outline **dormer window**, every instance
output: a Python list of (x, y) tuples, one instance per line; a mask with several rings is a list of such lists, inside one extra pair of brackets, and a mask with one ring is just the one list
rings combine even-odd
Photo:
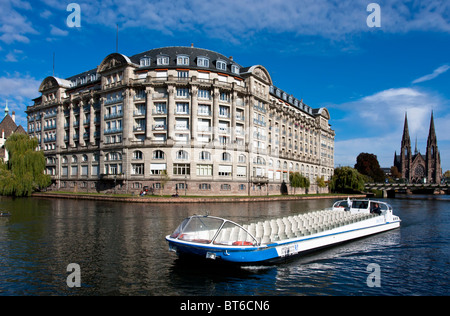
[(241, 73), (240, 72), (240, 68), (236, 65), (231, 65), (231, 69), (232, 73), (237, 74)]
[(227, 66), (226, 62), (219, 60), (217, 61), (216, 62), (216, 68), (220, 70), (225, 70), (225, 71), (227, 70)]
[(209, 59), (206, 57), (198, 57), (197, 60), (197, 66), (200, 67), (209, 67)]
[(141, 67), (145, 67), (150, 66), (151, 60), (151, 58), (147, 56), (145, 56), (141, 58), (140, 61), (140, 65)]
[(177, 58), (177, 65), (189, 65), (189, 57), (185, 55), (178, 55)]
[(168, 65), (169, 63), (169, 56), (168, 56), (161, 55), (157, 57), (157, 64), (160, 65)]

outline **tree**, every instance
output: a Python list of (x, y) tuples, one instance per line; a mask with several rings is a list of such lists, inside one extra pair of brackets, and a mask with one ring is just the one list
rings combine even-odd
[(330, 182), (330, 189), (334, 192), (348, 193), (359, 192), (364, 190), (364, 186), (365, 180), (364, 176), (359, 173), (356, 169), (349, 167), (340, 167), (335, 169), (334, 174)]
[(33, 191), (44, 188), (50, 185), (51, 179), (49, 175), (44, 174), (45, 164), (45, 159), (43, 153), (35, 150), (38, 145), (38, 141), (35, 137), (30, 139), (28, 135), (24, 134), (13, 134), (5, 141), (5, 148), (9, 154), (9, 158), (8, 162), (0, 162), (0, 194), (4, 195), (21, 196), (30, 196)]
[(385, 182), (385, 175), (382, 169), (381, 169), (376, 155), (367, 153), (360, 153), (357, 158), (357, 162), (354, 167), (358, 172), (369, 177), (376, 182)]
[(290, 186), (294, 188), (294, 195), (295, 193), (295, 188), (309, 188), (310, 184), (310, 183), (309, 179), (305, 177), (301, 174), (298, 172), (294, 172), (289, 175)]
[[(325, 188), (327, 185), (325, 181), (323, 176), (319, 177), (318, 175), (316, 178), (317, 187), (320, 188)], [(318, 191), (319, 193), (319, 190)]]

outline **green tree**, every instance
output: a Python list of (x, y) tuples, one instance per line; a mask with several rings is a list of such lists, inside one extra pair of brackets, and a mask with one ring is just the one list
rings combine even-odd
[(310, 184), (310, 180), (298, 172), (293, 172), (295, 173), (290, 173), (289, 177), (290, 185), (290, 186), (294, 188), (294, 195), (295, 193), (295, 188), (309, 188)]
[(358, 172), (369, 177), (376, 182), (385, 182), (385, 175), (379, 164), (378, 160), (376, 155), (367, 153), (360, 153), (357, 158), (357, 161), (354, 167)]
[(359, 173), (356, 169), (349, 167), (340, 167), (335, 169), (334, 174), (330, 182), (330, 189), (334, 192), (348, 193), (359, 192), (364, 190), (365, 177)]
[(9, 158), (8, 162), (0, 162), (0, 194), (4, 195), (21, 196), (30, 196), (33, 191), (44, 188), (50, 185), (51, 181), (50, 176), (44, 174), (45, 164), (45, 159), (43, 153), (35, 150), (38, 145), (38, 141), (35, 137), (30, 139), (28, 135), (24, 134), (12, 134), (5, 143), (5, 148), (9, 154)]

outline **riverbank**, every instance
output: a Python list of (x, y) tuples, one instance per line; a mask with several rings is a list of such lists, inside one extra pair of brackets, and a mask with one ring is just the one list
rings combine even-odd
[(367, 197), (363, 194), (355, 194), (351, 195), (345, 194), (314, 194), (294, 195), (260, 196), (180, 196), (176, 197), (168, 196), (135, 196), (123, 194), (106, 194), (92, 193), (88, 194), (84, 193), (62, 192), (40, 192), (31, 194), (33, 197), (48, 198), (80, 199), (119, 202), (146, 203), (204, 203), (257, 202), (285, 201), (298, 200), (323, 199), (335, 199), (351, 197), (352, 198), (358, 198)]

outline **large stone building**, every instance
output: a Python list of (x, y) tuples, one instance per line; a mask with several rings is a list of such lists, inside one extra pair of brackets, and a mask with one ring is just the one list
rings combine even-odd
[(289, 173), (297, 171), (310, 178), (314, 190), (317, 177), (331, 178), (334, 168), (334, 133), (329, 124), (330, 115), (326, 108), (314, 109), (275, 86), (266, 68), (260, 65), (242, 67), (234, 59), (212, 51), (192, 47), (167, 47), (150, 50), (130, 57), (117, 53), (108, 55), (97, 68), (66, 79), (51, 77), (44, 79), (39, 89), (41, 94), (27, 110), (29, 134), (37, 137), (47, 160), (46, 172), (53, 177), (52, 188), (62, 190), (125, 192), (139, 192), (147, 187), (159, 193), (162, 186), (164, 194), (218, 195), (231, 194), (280, 194), (280, 187), (283, 181), (289, 184)]
[(425, 155), (420, 153), (417, 147), (417, 142), (416, 140), (414, 155), (411, 150), (411, 142), (409, 132), (407, 116), (405, 115), (404, 127), (401, 145), (400, 155), (394, 154), (394, 166), (397, 168), (403, 179), (410, 183), (440, 183), (442, 178), (442, 172), (440, 159), (440, 155), (437, 144), (437, 139), (434, 124), (433, 112), (431, 116), (426, 152)]

